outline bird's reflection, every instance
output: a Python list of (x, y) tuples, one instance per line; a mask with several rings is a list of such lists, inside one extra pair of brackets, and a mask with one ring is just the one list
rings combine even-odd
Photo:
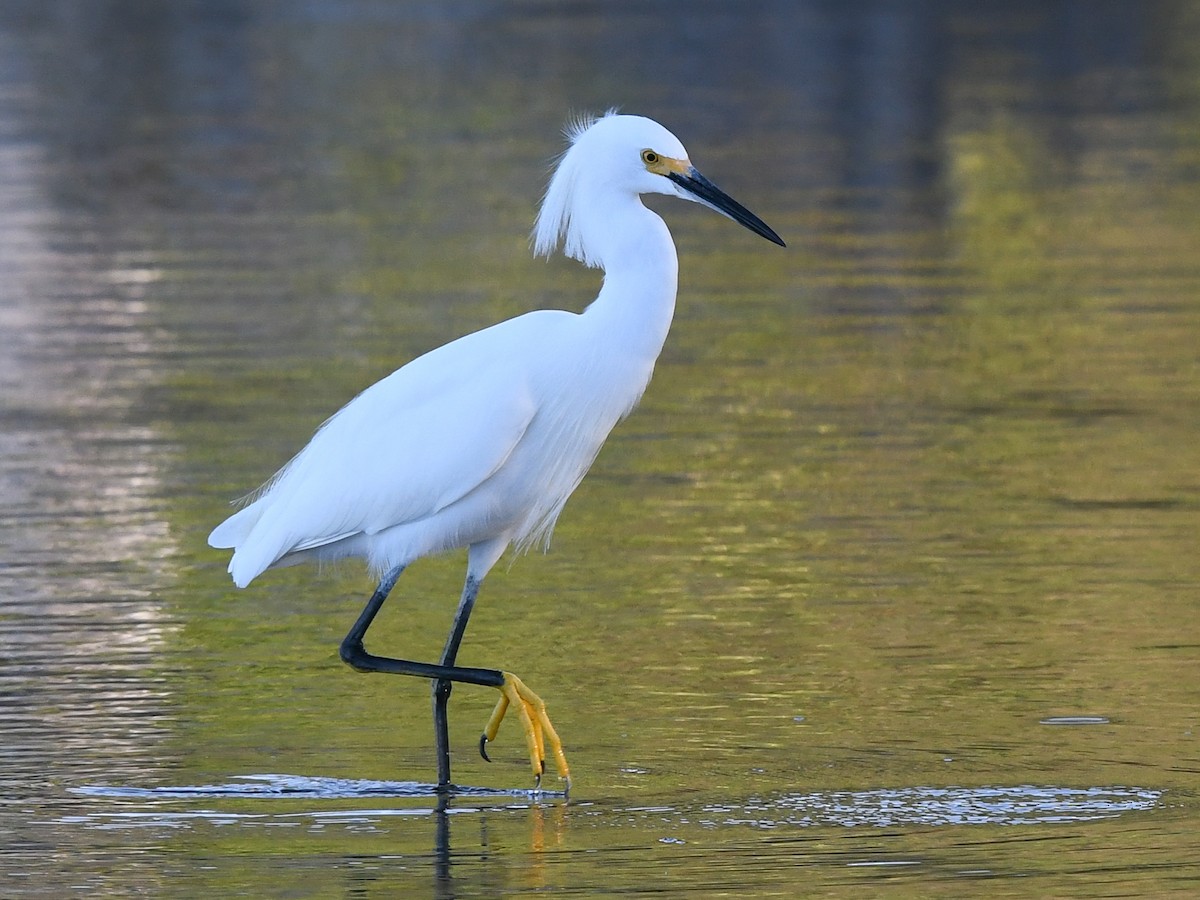
[(448, 794), (440, 794), (434, 813), (435, 825), (434, 864), (435, 897), (446, 898), (454, 896), (451, 870), (450, 809), (451, 799)]
[[(452, 843), (451, 826), (456, 798), (451, 792), (439, 795), (434, 811), (434, 896), (440, 899), (456, 897), (454, 873), (455, 862), (468, 857), (474, 861), (486, 860), (491, 856), (486, 815), (467, 817), (466, 821), (478, 821), (480, 836), (477, 852), (465, 854), (460, 851), (456, 856)], [(556, 802), (533, 800), (528, 807), (530, 863), (524, 870), (527, 881), (523, 888), (534, 889), (546, 886), (544, 853), (547, 849), (560, 846), (565, 834), (567, 801), (564, 797)], [(471, 804), (467, 798), (457, 798), (461, 808), (466, 808)]]

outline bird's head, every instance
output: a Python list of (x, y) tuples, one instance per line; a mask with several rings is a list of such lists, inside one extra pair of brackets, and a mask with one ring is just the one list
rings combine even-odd
[(576, 120), (565, 131), (570, 145), (558, 163), (545, 196), (534, 231), (534, 248), (537, 255), (549, 255), (562, 239), (565, 254), (591, 265), (599, 264), (589, 253), (578, 225), (576, 204), (595, 196), (594, 189), (611, 195), (656, 193), (676, 196), (710, 207), (782, 247), (783, 240), (759, 218), (719, 189), (691, 164), (686, 150), (677, 137), (652, 119), (610, 112), (602, 117)]

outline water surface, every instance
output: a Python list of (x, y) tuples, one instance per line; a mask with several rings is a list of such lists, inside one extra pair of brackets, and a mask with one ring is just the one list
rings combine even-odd
[[(193, 2), (156, 6), (117, 1), (8, 4), (0, 15), (0, 880), (4, 896), (393, 896), (676, 892), (749, 895), (1185, 895), (1196, 891), (1198, 594), (1200, 334), (1200, 17), (1191, 3), (1019, 4), (970, 13), (953, 4), (765, 4), (733, 14), (720, 4), (606, 5)], [(616, 432), (560, 521), (552, 551), (499, 567), (486, 584), (460, 659), (517, 671), (548, 700), (576, 776), (570, 798), (533, 791), (517, 729), (507, 724), (488, 766), (472, 749), (494, 699), (486, 689), (457, 689), (450, 714), (459, 795), (434, 797), (428, 689), (418, 681), (361, 676), (339, 664), (336, 647), (372, 586), (358, 566), (278, 571), (237, 592), (203, 539), (235, 499), (265, 479), (346, 399), (414, 355), (466, 332), (537, 307), (582, 308), (598, 287), (597, 273), (529, 258), (526, 234), (567, 114), (617, 105), (658, 118), (682, 137), (700, 168), (784, 235), (786, 252), (697, 207), (655, 198), (681, 249), (677, 322), (641, 409)], [(371, 634), (373, 648), (430, 659), (440, 650), (463, 573), (458, 556), (424, 562), (407, 572)]]

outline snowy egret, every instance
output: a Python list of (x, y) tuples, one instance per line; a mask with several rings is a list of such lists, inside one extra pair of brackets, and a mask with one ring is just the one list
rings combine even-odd
[[(357, 670), (431, 678), (439, 789), (450, 789), (447, 703), (453, 681), (498, 688), (502, 694), (479, 742), (482, 755), (510, 705), (521, 717), (533, 772), (540, 787), (547, 744), (567, 788), (571, 784), (565, 756), (541, 700), (510, 672), (454, 665), (481, 582), (506, 550), (545, 543), (569, 496), (582, 480), (612, 428), (634, 408), (646, 388), (672, 321), (677, 285), (677, 253), (665, 223), (641, 203), (640, 194), (660, 193), (692, 200), (716, 210), (780, 246), (785, 244), (771, 228), (697, 172), (677, 137), (649, 118), (611, 113), (568, 126), (568, 145), (548, 185), (532, 236), (536, 255), (550, 255), (561, 243), (565, 254), (604, 271), (603, 288), (584, 312), (534, 310), (431, 350), (365, 390), (321, 426), (306, 447), (260, 489), (251, 502), (212, 530), (210, 546), (234, 549), (227, 571), (241, 588), (269, 568), (362, 556), (381, 581), (340, 647), (341, 659)], [(468, 548), (466, 580), (444, 650), (437, 665), (372, 655), (364, 649), (364, 635), (406, 566), (421, 557), (463, 547)]]

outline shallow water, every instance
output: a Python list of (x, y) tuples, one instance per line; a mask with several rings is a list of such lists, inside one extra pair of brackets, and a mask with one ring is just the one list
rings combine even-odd
[[(6, 3), (0, 21), (0, 895), (461, 896), (532, 892), (990, 896), (1189, 895), (1200, 887), (1197, 721), (1200, 329), (1200, 16), (1193, 4), (1021, 4), (970, 14), (950, 4), (766, 4), (730, 15), (720, 5), (592, 6), (188, 3)], [(488, 766), (473, 751), (491, 692), (459, 687), (450, 711), (457, 794), (436, 797), (426, 685), (348, 671), (335, 650), (372, 586), (357, 566), (278, 571), (237, 592), (203, 539), (235, 499), (270, 475), (340, 403), (411, 356), (465, 332), (542, 305), (580, 309), (597, 287), (595, 272), (529, 259), (525, 236), (568, 112), (617, 105), (658, 118), (682, 136), (698, 166), (788, 239), (786, 252), (701, 209), (657, 198), (681, 249), (677, 322), (642, 408), (617, 431), (559, 523), (552, 551), (500, 567), (487, 581), (460, 659), (515, 670), (546, 698), (573, 765), (572, 794), (534, 793), (516, 727), (505, 725)], [(431, 659), (440, 649), (463, 573), (456, 557), (424, 562), (405, 575), (371, 635), (372, 647)]]

